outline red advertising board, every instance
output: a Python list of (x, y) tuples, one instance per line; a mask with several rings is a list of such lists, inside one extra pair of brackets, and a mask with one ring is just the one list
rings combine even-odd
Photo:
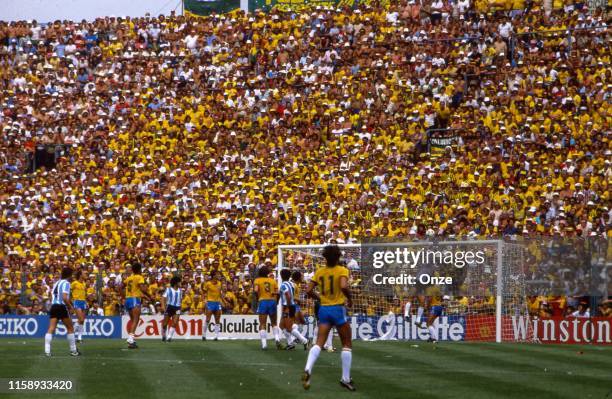
[[(530, 318), (523, 316), (505, 316), (502, 320), (502, 340), (506, 342), (520, 341), (562, 344), (600, 344), (607, 345), (612, 344), (612, 319), (600, 317), (584, 318), (569, 317), (539, 318)], [(496, 333), (496, 320), (494, 315), (468, 315), (466, 319), (466, 326), (465, 341), (495, 341)]]

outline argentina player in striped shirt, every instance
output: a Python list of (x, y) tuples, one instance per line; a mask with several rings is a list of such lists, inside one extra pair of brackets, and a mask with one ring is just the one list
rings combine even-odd
[(291, 271), (288, 269), (283, 269), (280, 273), (282, 282), (280, 288), (280, 297), (283, 310), (280, 326), (284, 333), (288, 343), (287, 350), (291, 350), (295, 348), (293, 341), (293, 337), (304, 345), (304, 350), (308, 350), (308, 340), (299, 332), (297, 324), (295, 324), (296, 307), (295, 300), (295, 289), (293, 285), (289, 280), (291, 276)]
[[(182, 300), (182, 292), (180, 287), (181, 279), (179, 276), (173, 276), (170, 282), (170, 287), (167, 287), (162, 297), (162, 308), (164, 308), (164, 318), (162, 322), (162, 341), (167, 342), (171, 342), (175, 333), (175, 328), (178, 324)], [(168, 328), (169, 320), (172, 319), (172, 325)]]
[(54, 284), (52, 291), (52, 305), (49, 314), (50, 318), (48, 331), (45, 336), (45, 342), (44, 346), (46, 356), (51, 356), (51, 342), (58, 323), (61, 320), (66, 327), (71, 356), (80, 356), (80, 352), (77, 349), (72, 320), (69, 315), (74, 312), (73, 306), (70, 299), (70, 292), (71, 286), (70, 282), (73, 272), (72, 268), (64, 267), (61, 273), (61, 279)]

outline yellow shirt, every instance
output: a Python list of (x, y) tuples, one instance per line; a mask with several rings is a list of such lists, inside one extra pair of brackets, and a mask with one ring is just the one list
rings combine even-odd
[(118, 314), (116, 310), (116, 302), (112, 301), (111, 301), (104, 306), (104, 315), (107, 316), (114, 316)]
[(144, 284), (144, 276), (135, 274), (130, 276), (125, 280), (126, 294), (126, 298), (141, 298), (143, 294), (140, 289), (140, 284)]
[(294, 301), (295, 301), (299, 300), (300, 290), (300, 284), (292, 281), (294, 289)]
[(349, 272), (347, 268), (342, 266), (335, 266), (333, 267), (321, 267), (316, 271), (312, 281), (319, 286), (321, 305), (325, 306), (338, 305), (343, 305), (345, 302), (345, 297), (340, 287), (341, 287), (340, 283), (341, 277), (349, 278)]
[(73, 281), (71, 284), (71, 292), (73, 300), (79, 300), (83, 301), (86, 300), (86, 284), (80, 281)]
[(277, 294), (278, 288), (276, 280), (268, 277), (260, 277), (256, 278), (254, 282), (255, 286), (259, 287), (259, 293), (258, 291), (259, 300), (266, 300), (275, 299), (275, 295)]
[(238, 306), (238, 301), (236, 296), (233, 292), (229, 291), (228, 290), (225, 295), (226, 302), (230, 305), (234, 313), (239, 313), (240, 310)]
[(220, 302), (221, 300), (221, 282), (219, 281), (209, 281), (204, 284), (204, 290), (206, 291), (207, 297), (207, 301), (216, 302)]

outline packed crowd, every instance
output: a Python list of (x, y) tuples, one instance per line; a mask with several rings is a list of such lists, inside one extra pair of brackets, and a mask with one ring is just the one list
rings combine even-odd
[[(57, 21), (44, 26), (34, 21), (0, 23), (0, 267), (2, 271), (0, 298), (3, 312), (37, 312), (46, 309), (50, 287), (64, 265), (83, 268), (89, 275), (91, 311), (111, 315), (120, 312), (120, 287), (129, 261), (143, 262), (152, 293), (164, 285), (169, 273), (180, 269), (186, 281), (185, 311), (202, 312), (201, 284), (211, 270), (222, 270), (227, 288), (226, 311), (252, 312), (250, 278), (262, 264), (275, 265), (277, 244), (348, 243), (373, 236), (421, 239), (439, 236), (462, 238), (558, 236), (563, 237), (608, 237), (612, 231), (609, 186), (611, 176), (610, 101), (612, 90), (608, 17), (602, 10), (591, 12), (581, 4), (514, 0), (507, 11), (488, 12), (482, 1), (409, 1), (347, 9), (318, 7), (300, 12), (236, 13), (205, 18), (175, 16), (136, 18), (105, 17), (91, 22)], [(37, 147), (59, 143), (53, 168), (36, 168), (33, 161)]]

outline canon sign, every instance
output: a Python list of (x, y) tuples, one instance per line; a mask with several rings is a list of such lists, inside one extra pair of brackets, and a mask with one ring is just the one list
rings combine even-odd
[[(259, 339), (259, 322), (257, 316), (251, 315), (223, 315), (221, 319), (220, 328), (220, 338), (225, 339)], [(180, 318), (176, 331), (176, 338), (189, 339), (198, 339), (202, 336), (203, 322), (203, 316), (185, 315)], [(164, 316), (143, 316), (140, 321), (135, 333), (136, 338), (147, 339), (161, 339), (162, 327), (161, 323)], [(128, 328), (131, 324), (129, 317), (125, 316), (122, 319), (122, 336), (127, 339), (127, 334)], [(212, 325), (208, 324), (208, 335), (212, 334)], [(267, 331), (271, 333), (271, 325), (267, 324)]]

